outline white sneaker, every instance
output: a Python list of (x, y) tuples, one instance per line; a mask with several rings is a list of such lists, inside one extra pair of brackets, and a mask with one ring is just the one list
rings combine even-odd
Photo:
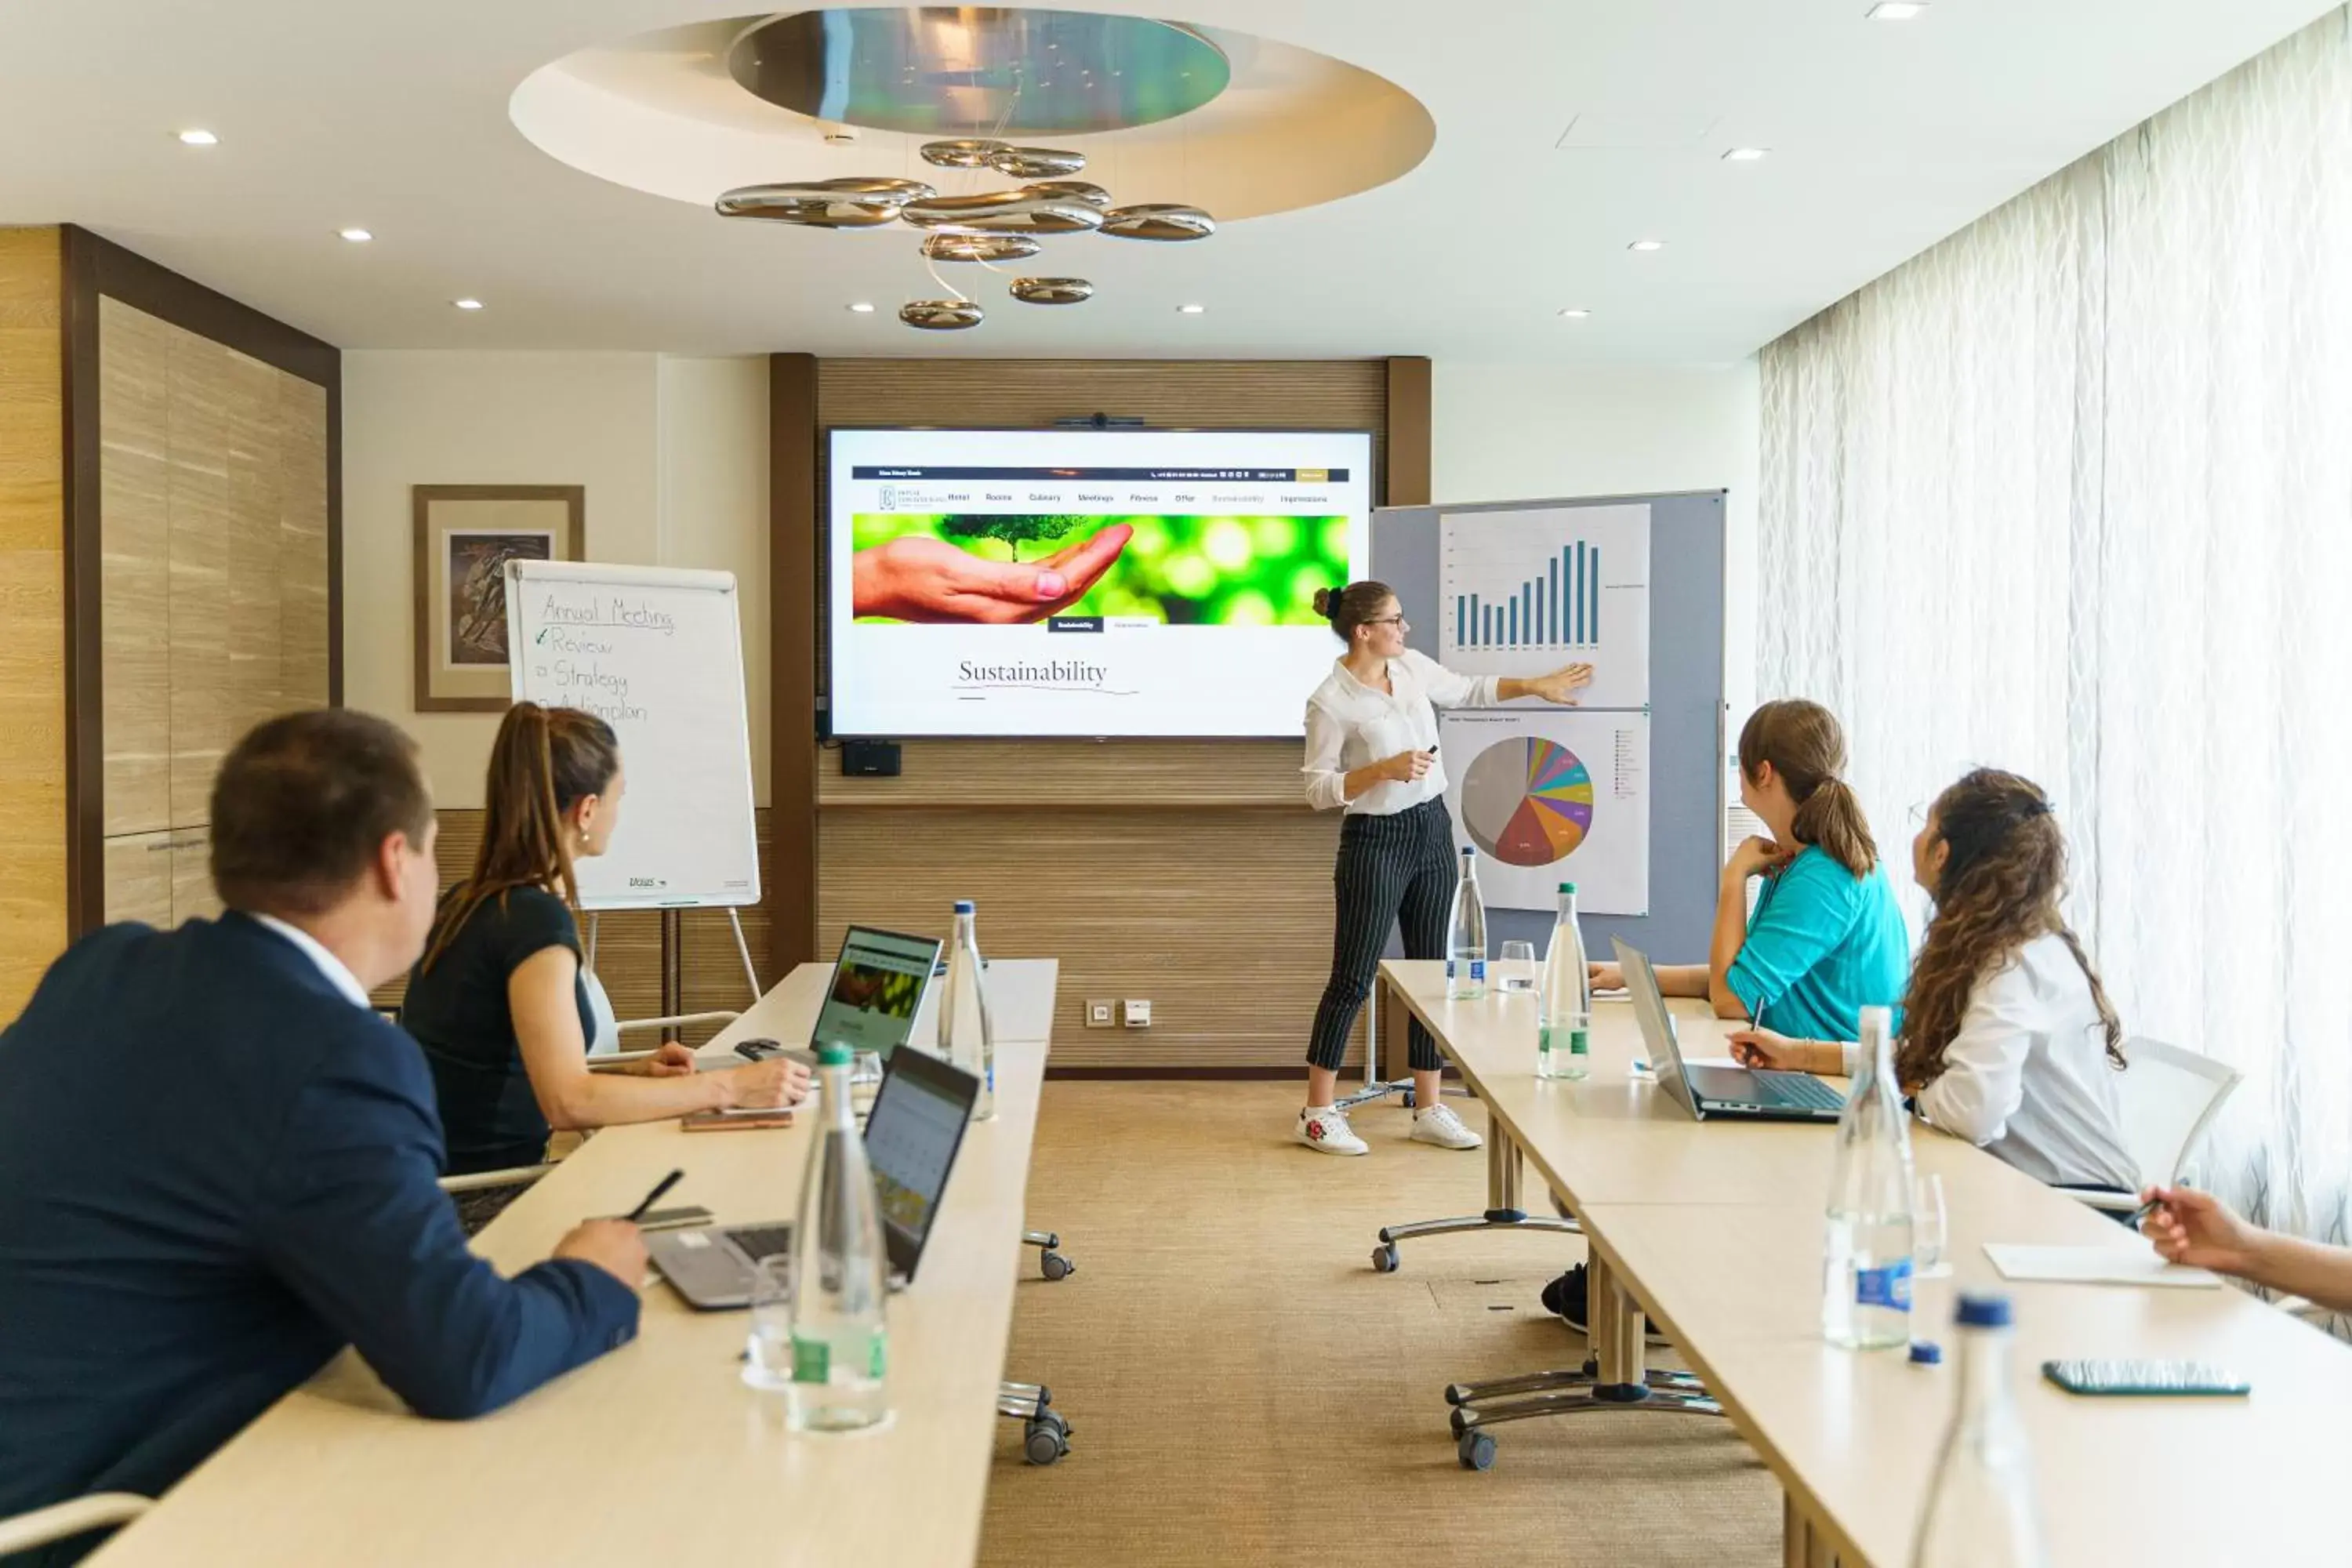
[(1442, 1104), (1415, 1110), (1411, 1140), (1454, 1150), (1470, 1150), (1483, 1146), (1483, 1138), (1465, 1125), (1452, 1108)]
[(1332, 1108), (1307, 1108), (1300, 1112), (1295, 1131), (1297, 1142), (1323, 1152), (1346, 1155), (1361, 1155), (1369, 1152), (1369, 1145), (1353, 1132), (1345, 1112)]

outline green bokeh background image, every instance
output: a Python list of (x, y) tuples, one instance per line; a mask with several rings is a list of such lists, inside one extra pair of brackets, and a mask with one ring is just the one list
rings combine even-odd
[(854, 549), (863, 551), (908, 535), (930, 535), (983, 558), (1033, 563), (1122, 523), (1135, 530), (1118, 560), (1087, 594), (1060, 614), (1158, 619), (1172, 625), (1324, 625), (1311, 605), (1315, 590), (1349, 582), (1349, 518), (1339, 516), (963, 514), (856, 514), (853, 521)]

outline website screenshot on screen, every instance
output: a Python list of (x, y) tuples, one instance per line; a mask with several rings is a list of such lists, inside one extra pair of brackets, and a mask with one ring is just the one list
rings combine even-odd
[(1370, 500), (1370, 437), (1360, 433), (1068, 431), (834, 431), (830, 467), (833, 724), (836, 733), (877, 735), (1282, 736), (1300, 734), (1305, 700), (1341, 649), (1312, 605), (1314, 592), (1365, 574)]

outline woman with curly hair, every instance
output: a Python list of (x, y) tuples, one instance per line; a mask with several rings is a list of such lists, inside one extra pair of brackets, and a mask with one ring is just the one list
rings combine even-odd
[[(1936, 901), (1934, 914), (1911, 972), (1895, 1058), (1896, 1074), (1923, 1118), (2052, 1185), (2133, 1191), (2139, 1175), (2122, 1142), (2116, 1074), (2126, 1067), (2120, 1024), (2093, 966), (2059, 910), (2067, 866), (2064, 841), (2042, 791), (2017, 774), (1979, 768), (1941, 793), (1913, 843), (1914, 877)], [(1746, 1064), (1833, 1073), (1851, 1070), (1851, 1044), (1797, 1039), (1750, 1028), (1730, 1036), (1734, 1052)]]

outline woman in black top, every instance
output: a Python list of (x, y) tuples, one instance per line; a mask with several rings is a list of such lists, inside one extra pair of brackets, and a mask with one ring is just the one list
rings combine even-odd
[(668, 1043), (624, 1075), (590, 1072), (586, 1050), (596, 1033), (572, 906), (578, 900), (572, 862), (602, 853), (617, 824), (625, 784), (615, 738), (608, 724), (586, 712), (522, 702), (509, 710), (495, 741), (488, 775), (483, 842), (471, 874), (443, 897), (424, 956), (410, 975), (400, 1022), (424, 1047), (435, 1079), (452, 1174), (538, 1163), (551, 1129), (572, 1130), (665, 1119), (704, 1110), (790, 1104), (806, 1092), (807, 1069), (785, 1058), (698, 1074), (687, 1047)]

